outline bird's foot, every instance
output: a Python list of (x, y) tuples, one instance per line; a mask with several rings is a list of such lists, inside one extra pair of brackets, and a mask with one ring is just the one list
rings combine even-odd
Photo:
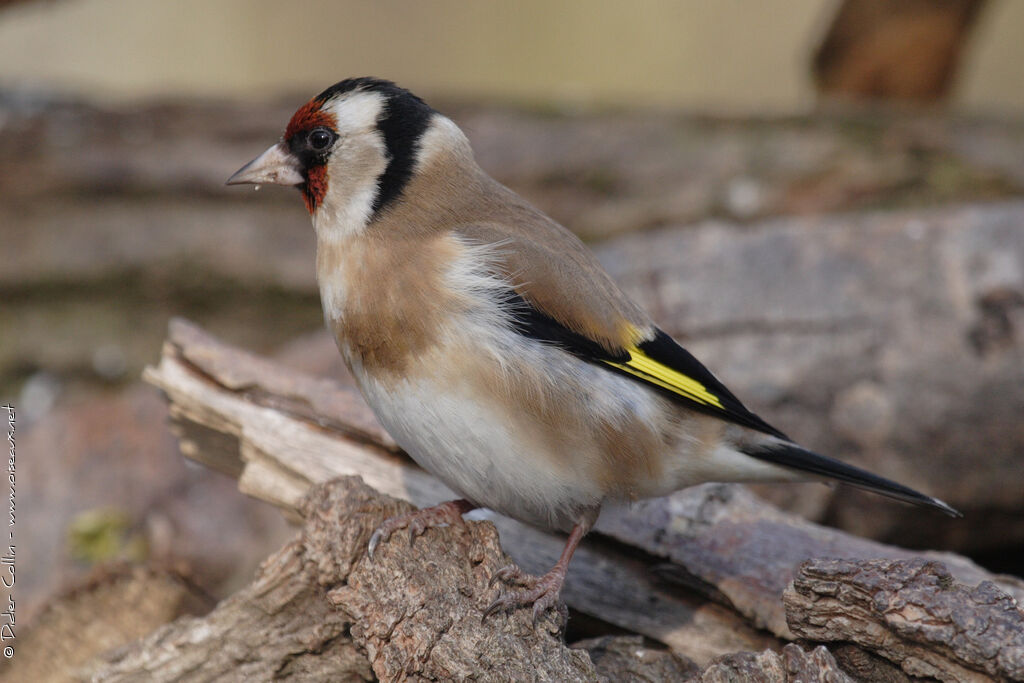
[(464, 499), (443, 502), (437, 505), (387, 519), (382, 525), (375, 530), (370, 539), (368, 546), (368, 556), (372, 559), (375, 551), (381, 542), (386, 542), (394, 532), (407, 528), (409, 532), (409, 541), (410, 547), (416, 538), (423, 534), (427, 529), (444, 525), (464, 525), (462, 515), (476, 508), (475, 505)]
[(519, 607), (533, 605), (533, 623), (535, 627), (544, 611), (558, 607), (563, 625), (567, 617), (566, 610), (559, 600), (560, 592), (565, 581), (566, 571), (565, 566), (557, 565), (542, 577), (535, 577), (524, 572), (514, 564), (498, 570), (491, 578), (490, 585), (500, 582), (520, 584), (521, 588), (506, 591), (487, 607), (483, 615), (484, 620), (498, 612), (506, 612)]

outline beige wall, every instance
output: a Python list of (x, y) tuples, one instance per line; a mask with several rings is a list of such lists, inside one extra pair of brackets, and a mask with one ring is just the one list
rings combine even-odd
[[(809, 54), (835, 3), (829, 0), (641, 0), (632, 2), (585, 0), (409, 0), (285, 2), (274, 0), (39, 0), (0, 12), (0, 82), (38, 84), (84, 92), (99, 98), (132, 98), (166, 94), (239, 95), (313, 92), (349, 75), (380, 75), (432, 94), (482, 96), (535, 102), (668, 104), (708, 111), (745, 113), (801, 111), (814, 103), (808, 75)], [(959, 108), (1000, 113), (1024, 113), (1024, 0), (996, 0), (984, 17), (953, 101)]]

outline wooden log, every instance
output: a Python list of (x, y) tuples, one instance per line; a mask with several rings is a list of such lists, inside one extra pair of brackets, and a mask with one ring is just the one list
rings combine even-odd
[(784, 593), (789, 625), (798, 636), (820, 642), (852, 642), (899, 665), (908, 675), (961, 683), (995, 680), (1024, 680), (1024, 614), (1017, 600), (988, 580), (972, 588), (957, 581), (941, 563), (922, 560), (876, 560), (860, 561), (817, 559), (804, 563), (790, 588)]
[(381, 495), (355, 478), (345, 478), (312, 488), (297, 508), (306, 521), (301, 536), (266, 561), (254, 582), (226, 600), (206, 617), (177, 620), (139, 642), (94, 662), (82, 675), (97, 681), (133, 681), (267, 680), (294, 677), (299, 680), (463, 680), (499, 674), (510, 680), (585, 681), (597, 679), (597, 672), (583, 650), (568, 649), (558, 636), (558, 615), (548, 613), (541, 628), (534, 629), (529, 611), (481, 622), (480, 614), (494, 595), (487, 581), (506, 562), (492, 525), (479, 523), (429, 530), (421, 542), (409, 546), (403, 539), (383, 545), (371, 562), (365, 554), (370, 535), (387, 517), (413, 509), (409, 504)]
[(866, 539), (818, 525), (768, 505), (740, 486), (708, 485), (679, 492), (665, 499), (644, 502), (627, 510), (612, 510), (600, 520), (597, 531), (670, 560), (660, 568), (661, 575), (735, 608), (755, 625), (789, 641), (793, 639), (781, 598), (800, 564), (807, 558), (838, 557), (853, 559), (889, 558), (906, 560), (918, 558), (942, 563), (961, 582), (970, 586), (989, 580), (1017, 599), (1024, 601), (1024, 581), (1012, 576), (993, 575), (966, 558), (955, 554), (931, 551), (914, 551)]
[[(572, 608), (660, 642), (704, 665), (714, 657), (738, 651), (757, 651), (781, 645), (760, 628), (786, 640), (795, 637), (787, 625), (781, 596), (801, 562), (814, 557), (924, 559), (942, 561), (957, 580), (970, 585), (989, 580), (1008, 594), (1024, 599), (1024, 581), (990, 574), (968, 560), (952, 554), (921, 553), (873, 542), (810, 523), (764, 503), (739, 486), (706, 485), (628, 507), (609, 509), (574, 560), (563, 597)], [(271, 386), (283, 386), (273, 366), (223, 344), (183, 320), (174, 322), (159, 366), (147, 370), (146, 379), (162, 388), (171, 402), (171, 412), (187, 453), (199, 459), (214, 451), (216, 463), (239, 472), (241, 489), (295, 514), (300, 498), (311, 485), (341, 475), (360, 475), (375, 489), (419, 505), (432, 504), (454, 494), (394, 449), (389, 441), (374, 442), (371, 418), (351, 385), (294, 376), (288, 380), (289, 394), (266, 405)], [(493, 515), (506, 551), (529, 572), (542, 572), (552, 565), (563, 543), (560, 538)], [(362, 426), (358, 431), (330, 424), (308, 408), (316, 405), (341, 406)], [(302, 386), (328, 394), (315, 399), (301, 397)], [(281, 412), (288, 401), (306, 411)], [(666, 577), (680, 586), (676, 589), (665, 586)], [(600, 541), (602, 537), (616, 540), (614, 547)]]

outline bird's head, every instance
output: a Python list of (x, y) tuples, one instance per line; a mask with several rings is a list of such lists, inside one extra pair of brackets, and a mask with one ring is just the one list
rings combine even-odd
[(280, 141), (243, 167), (228, 179), (227, 184), (276, 184), (299, 187), (315, 223), (365, 225), (400, 196), (415, 171), (423, 138), (435, 117), (442, 118), (420, 98), (388, 81), (372, 78), (352, 78), (335, 84), (299, 108), (291, 118)]

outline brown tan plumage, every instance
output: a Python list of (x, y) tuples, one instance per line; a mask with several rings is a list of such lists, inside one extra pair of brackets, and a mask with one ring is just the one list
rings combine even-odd
[(605, 504), (658, 496), (705, 481), (785, 481), (830, 477), (893, 497), (957, 514), (946, 504), (875, 475), (804, 449), (746, 408), (716, 377), (667, 335), (617, 287), (592, 254), (574, 235), (480, 170), (459, 127), (404, 89), (377, 79), (349, 79), (333, 86), (295, 112), (281, 141), (230, 178), (229, 183), (275, 183), (300, 187), (317, 234), (317, 274), (326, 322), (369, 405), (396, 440), (419, 463), (464, 497), (386, 523), (371, 541), (371, 553), (398, 528), (420, 533), (431, 525), (460, 522), (462, 513), (483, 506), (534, 525), (571, 532), (564, 553), (550, 573), (531, 580), (510, 567), (496, 578), (525, 580), (528, 587), (503, 594), (486, 613), (533, 603), (535, 615), (556, 603), (571, 555)]

